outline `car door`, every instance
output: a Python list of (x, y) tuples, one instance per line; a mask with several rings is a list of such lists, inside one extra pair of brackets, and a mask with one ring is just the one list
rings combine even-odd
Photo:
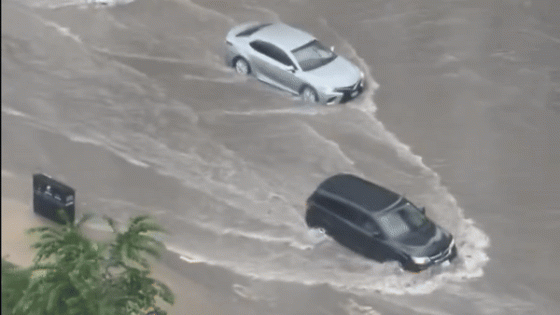
[(387, 235), (381, 230), (379, 223), (376, 222), (376, 216), (370, 218), (373, 225), (374, 223), (375, 229), (370, 229), (376, 233), (372, 236), (375, 240), (374, 250), (375, 250), (371, 257), (379, 261), (398, 260), (402, 260), (402, 252), (398, 249), (393, 246)]
[(297, 94), (298, 85), (297, 82), (299, 81), (294, 74), (296, 67), (285, 52), (273, 44), (264, 41), (256, 40), (249, 45), (257, 52), (250, 57), (251, 65), (258, 71), (257, 78), (281, 88)]
[(364, 243), (365, 237), (362, 231), (357, 228), (356, 224), (352, 222), (353, 212), (354, 212), (353, 208), (338, 200), (323, 196), (317, 196), (314, 200), (319, 208), (322, 209), (322, 226), (324, 226), (328, 234), (343, 245), (357, 252), (362, 253), (364, 248)]
[(386, 245), (383, 239), (383, 235), (381, 230), (375, 221), (369, 216), (360, 212), (353, 219), (357, 228), (361, 231), (361, 251), (365, 256), (382, 262), (388, 259), (392, 259), (394, 255), (390, 253), (391, 249)]

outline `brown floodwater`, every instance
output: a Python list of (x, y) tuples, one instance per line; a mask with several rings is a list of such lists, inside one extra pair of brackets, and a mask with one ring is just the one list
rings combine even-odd
[[(122, 222), (134, 214), (153, 214), (171, 233), (164, 239), (169, 250), (159, 270), (175, 290), (192, 290), (170, 314), (458, 314), (560, 314), (560, 19), (560, 3), (555, 1), (398, 0), (262, 1), (159, 0), (107, 1), (107, 5), (76, 0), (2, 0), (2, 220), (18, 217), (4, 208), (20, 209), (29, 203), (31, 174), (44, 171), (77, 189), (77, 211), (109, 215)], [(450, 266), (413, 274), (404, 272), (394, 263), (381, 264), (356, 255), (330, 239), (309, 233), (303, 218), (305, 199), (324, 178), (340, 172), (354, 173), (405, 194), (412, 201), (427, 208), (428, 215), (455, 235), (460, 257)], [(299, 99), (250, 78), (240, 77), (224, 64), (224, 38), (231, 26), (251, 20), (284, 22), (308, 31), (357, 65), (366, 74), (367, 90), (351, 103), (328, 107), (302, 104)], [(94, 219), (88, 227), (103, 230), (102, 220)]]

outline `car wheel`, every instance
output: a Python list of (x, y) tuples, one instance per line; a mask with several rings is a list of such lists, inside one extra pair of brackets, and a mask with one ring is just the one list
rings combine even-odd
[(249, 64), (244, 58), (240, 57), (234, 61), (234, 67), (237, 73), (244, 75), (246, 75), (250, 73), (251, 71), (250, 65)]
[(399, 261), (399, 263), (400, 265), (403, 270), (414, 273), (418, 273), (421, 271), (419, 267), (410, 260), (403, 261), (405, 262)]
[(304, 88), (301, 94), (302, 98), (303, 101), (307, 103), (316, 103), (318, 99), (316, 91), (312, 88), (308, 86)]

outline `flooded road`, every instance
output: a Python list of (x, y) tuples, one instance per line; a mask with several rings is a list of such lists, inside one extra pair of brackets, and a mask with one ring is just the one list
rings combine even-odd
[[(560, 11), (554, 2), (424, 0), (420, 1), (117, 1), (108, 6), (77, 1), (6, 1), (2, 1), (2, 175), (22, 187), (38, 171), (57, 177), (77, 189), (78, 211), (110, 215), (119, 221), (144, 212), (155, 216), (171, 233), (165, 241), (171, 253), (166, 263), (179, 273), (209, 290), (208, 302), (219, 305), (225, 314), (557, 314), (560, 310), (559, 262), (560, 210)], [(304, 201), (324, 178), (340, 172), (354, 173), (404, 194), (416, 204), (426, 206), (428, 215), (455, 235), (460, 256), (449, 268), (437, 268), (418, 274), (405, 273), (394, 263), (381, 264), (358, 256), (329, 239), (311, 236), (304, 222)], [(367, 90), (351, 103), (331, 107), (310, 105), (251, 78), (241, 77), (223, 63), (224, 38), (230, 27), (248, 21), (280, 21), (305, 29), (360, 67), (366, 75)], [(2, 189), (2, 198), (26, 199), (29, 195)], [(190, 314), (189, 310), (171, 309), (171, 314)]]

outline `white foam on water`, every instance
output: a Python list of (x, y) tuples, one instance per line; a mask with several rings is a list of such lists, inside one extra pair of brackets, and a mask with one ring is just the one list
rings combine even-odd
[(286, 115), (301, 115), (306, 116), (323, 115), (327, 115), (339, 109), (331, 108), (319, 107), (315, 105), (304, 105), (302, 106), (296, 106), (287, 108), (269, 109), (253, 109), (245, 111), (239, 111), (225, 110), (220, 112), (226, 115), (239, 116), (263, 116)]
[(232, 285), (232, 291), (240, 297), (246, 300), (255, 302), (262, 301), (267, 302), (271, 306), (276, 301), (276, 297), (267, 296), (258, 286), (256, 287), (247, 286), (236, 283)]
[(326, 138), (320, 134), (313, 128), (309, 125), (305, 124), (303, 125), (308, 132), (310, 134), (314, 137), (318, 139), (325, 144), (330, 147), (333, 148), (336, 153), (337, 154), (341, 156), (344, 161), (350, 165), (354, 165), (356, 163), (342, 151), (339, 144), (336, 142)]
[(7, 170), (3, 169), (1, 171), (1, 175), (2, 177), (11, 178), (15, 178), (15, 175), (11, 172)]
[(188, 74), (184, 74), (186, 75), (183, 75), (183, 79), (188, 80), (202, 81), (209, 82), (220, 83), (229, 84), (242, 82), (239, 78), (235, 77), (217, 77), (213, 78), (206, 76), (201, 76)]
[(161, 62), (188, 65), (199, 66), (198, 61), (194, 60), (187, 60), (175, 58), (163, 57), (152, 56), (137, 54), (130, 53), (114, 52), (109, 49), (97, 47), (93, 46), (92, 49), (97, 52), (116, 57), (119, 57), (131, 59), (145, 60)]
[(75, 41), (75, 42), (83, 45), (83, 42), (79, 36), (71, 32), (69, 28), (68, 27), (64, 27), (52, 21), (44, 20), (42, 19), (44, 23), (45, 26), (53, 27), (59, 33), (65, 37), (68, 37)]
[(348, 315), (380, 315), (382, 314), (377, 311), (371, 306), (361, 305), (357, 303), (354, 299), (350, 298), (343, 304), (341, 303), (340, 305)]
[(2, 109), (2, 113), (8, 115), (17, 117), (30, 118), (30, 116), (25, 113), (22, 112), (12, 108), (4, 104), (2, 104), (1, 111)]
[(183, 249), (179, 246), (171, 244), (166, 244), (166, 249), (174, 253), (178, 254), (180, 259), (188, 263), (207, 263), (208, 259), (198, 254), (192, 253)]
[(251, 231), (245, 231), (233, 228), (225, 228), (222, 226), (209, 223), (197, 222), (196, 221), (195, 225), (200, 228), (210, 231), (212, 231), (214, 235), (219, 236), (226, 236), (242, 238), (258, 241), (260, 243), (269, 243), (284, 244), (297, 249), (302, 250), (307, 250), (313, 248), (313, 244), (307, 244), (296, 241), (293, 236), (286, 234), (286, 236), (277, 236), (266, 233), (268, 232), (258, 231), (253, 232)]
[(208, 20), (210, 16), (218, 17), (219, 18), (227, 21), (227, 23), (231, 26), (233, 26), (238, 23), (232, 18), (229, 16), (203, 6), (192, 2), (193, 1), (187, 0), (181, 0), (181, 3), (183, 3), (190, 7), (192, 9), (199, 13), (200, 13), (200, 17), (202, 21)]
[(50, 9), (54, 9), (52, 10), (68, 7), (74, 6), (82, 8), (90, 6), (100, 7), (107, 6), (125, 5), (133, 2), (136, 0), (41, 0), (37, 1), (33, 0), (26, 0), (22, 2), (29, 2), (29, 6), (37, 8)]
[(90, 130), (90, 134), (88, 135), (77, 133), (71, 129), (72, 126), (68, 127), (63, 124), (57, 124), (51, 125), (39, 119), (34, 118), (30, 116), (22, 116), (28, 119), (28, 123), (39, 129), (48, 131), (54, 134), (59, 134), (74, 142), (90, 144), (101, 147), (113, 153), (133, 165), (144, 168), (149, 168), (150, 165), (141, 161), (133, 156), (135, 155), (128, 147), (115, 141), (96, 131)]

